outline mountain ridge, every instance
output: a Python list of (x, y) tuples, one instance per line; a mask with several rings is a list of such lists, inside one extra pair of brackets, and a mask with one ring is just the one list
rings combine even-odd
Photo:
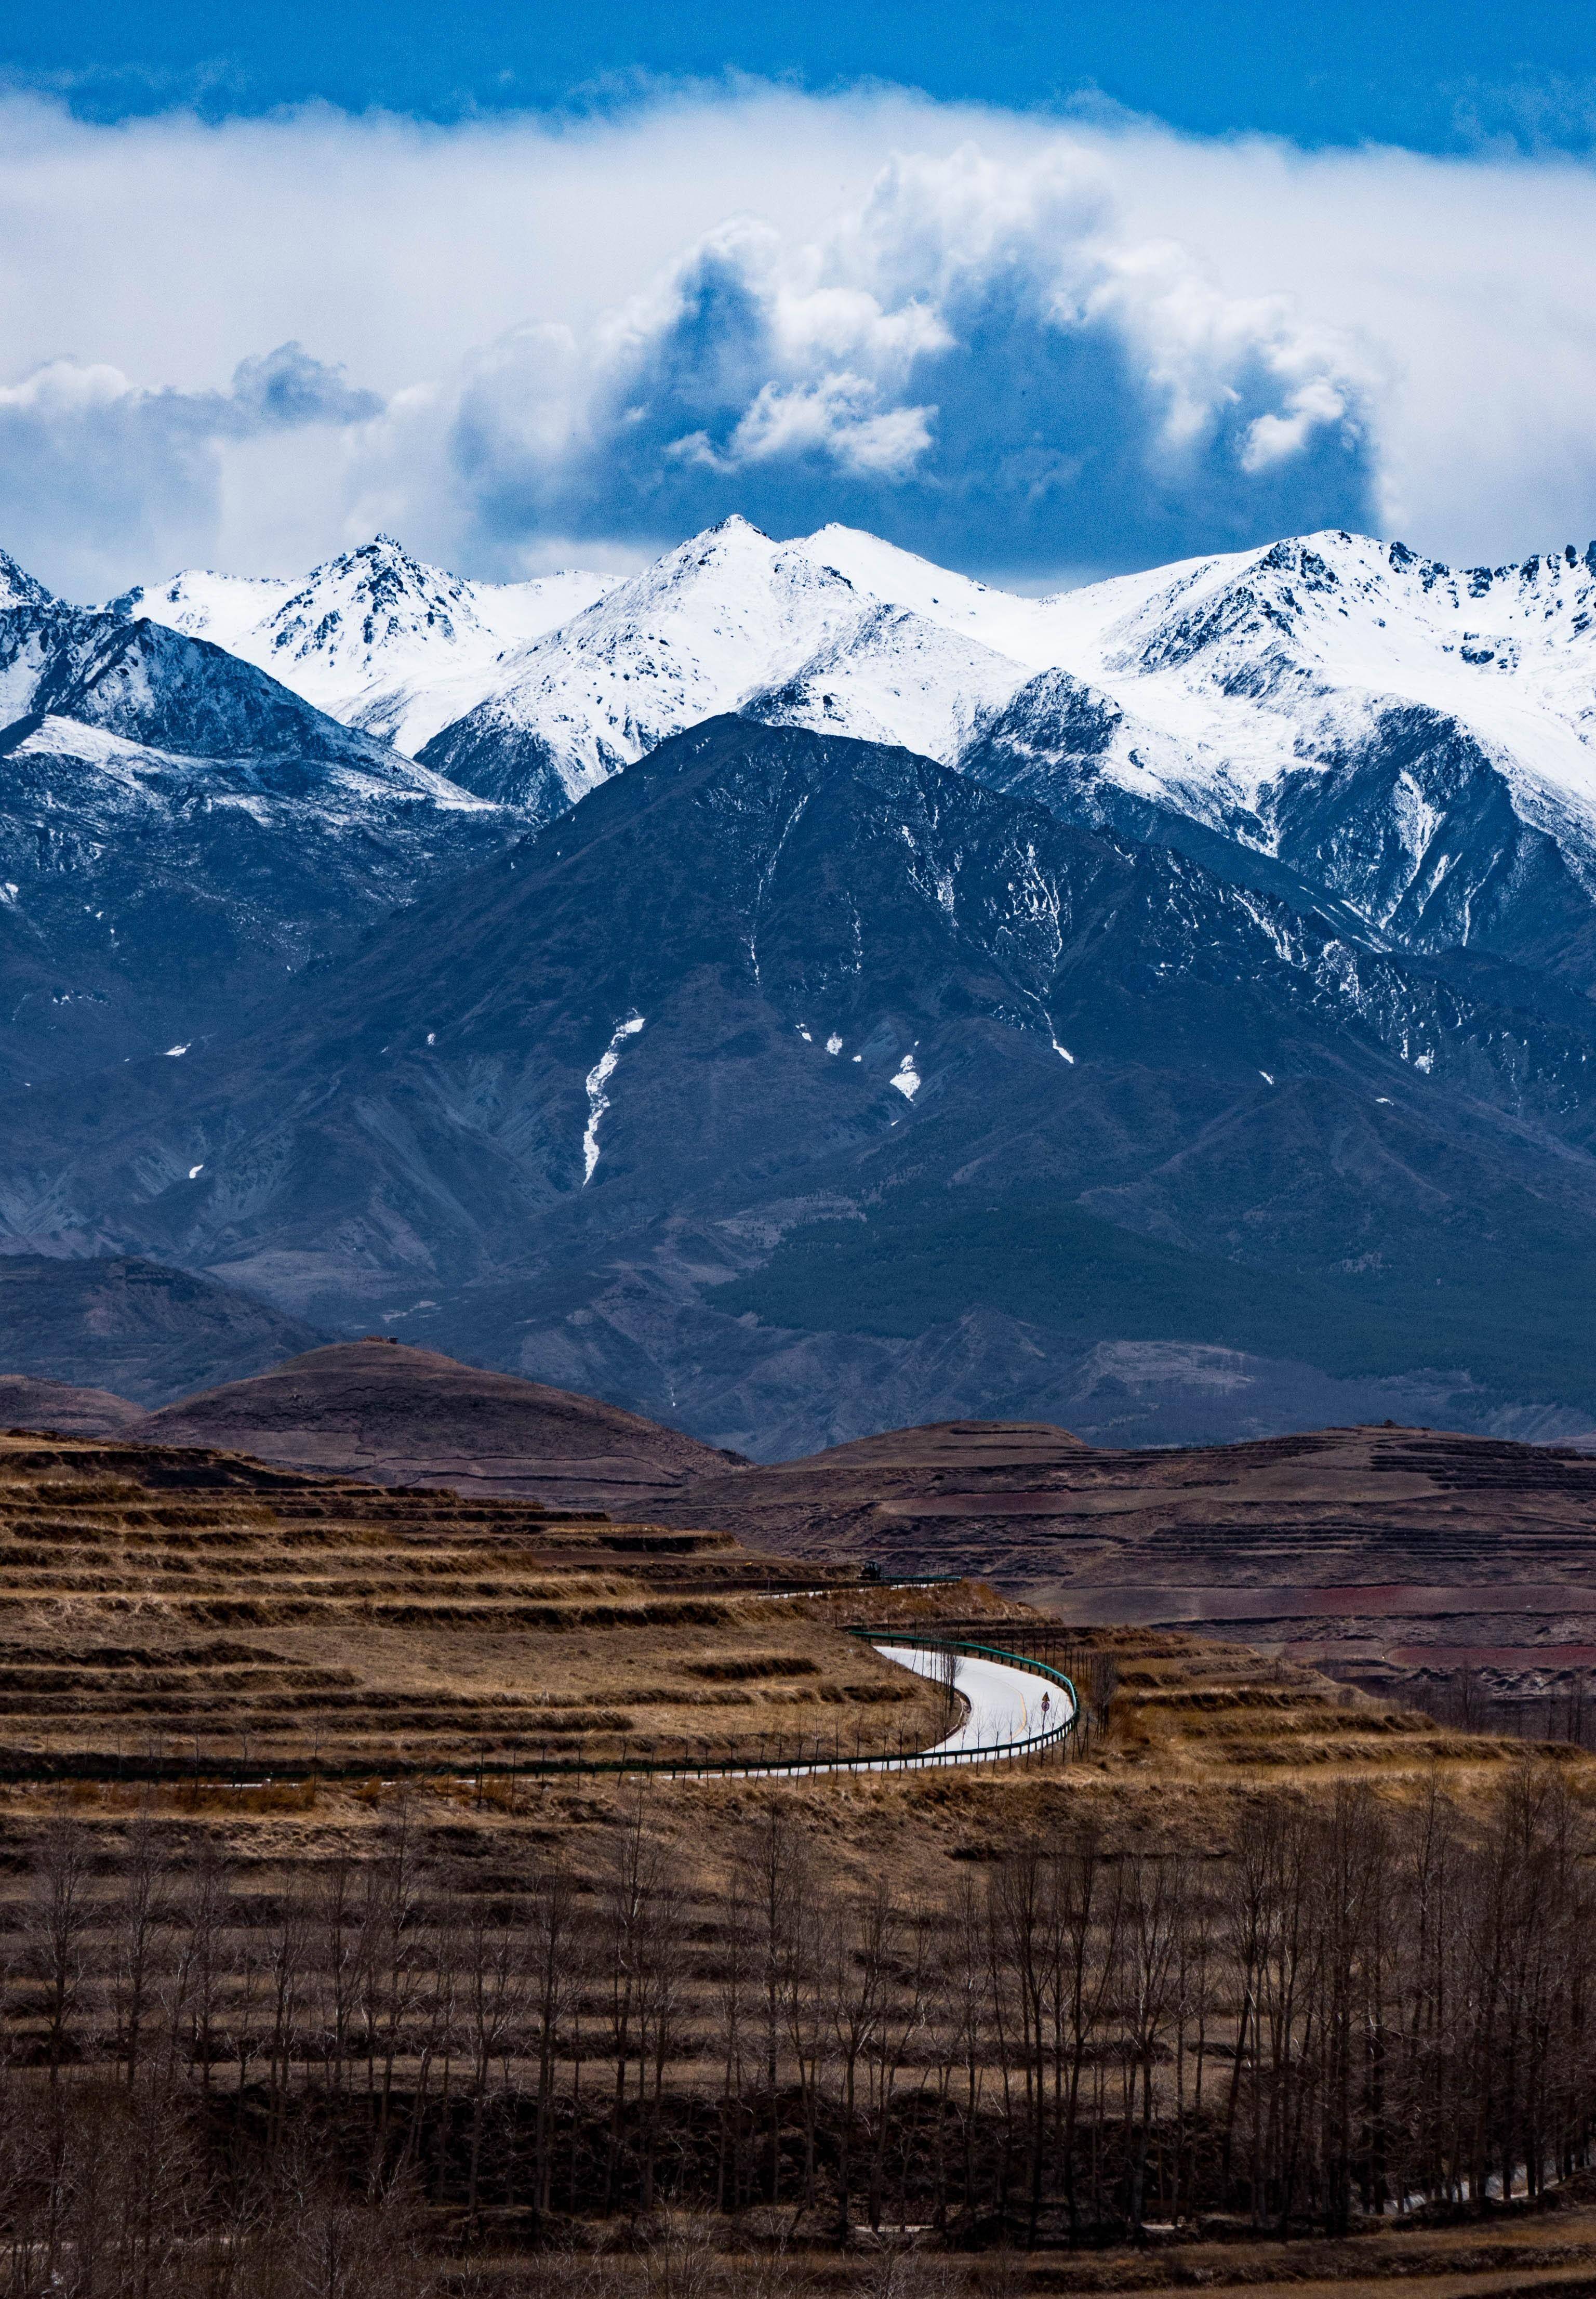
[[(511, 637), (459, 681), (451, 645), (412, 627), (405, 703), (428, 718), (425, 756), (442, 774), (544, 821), (685, 726), (727, 710), (913, 749), (1036, 797), (1062, 816), (1193, 847), (1220, 840), (1230, 872), (1354, 910), (1367, 932), (1418, 951), (1468, 945), (1562, 968), (1585, 991), (1596, 984), (1596, 543), (1497, 568), (1452, 569), (1406, 549), (1336, 529), (1035, 598), (1006, 594), (840, 526), (779, 544), (734, 516), (627, 578), (569, 577), (592, 593), (566, 616), (550, 591), (535, 632)], [(306, 602), (277, 635), (312, 652), (318, 605), (372, 544), (318, 570), (291, 597)], [(364, 689), (333, 675), (343, 610), (315, 672), (317, 700), (360, 724)], [(387, 544), (413, 575), (393, 578), (446, 621), (448, 599), (476, 594)]]
[(0, 1026), (0, 1077), (24, 1091), (52, 1077), (186, 1048), (228, 1027), (285, 975), (327, 953), (415, 892), (432, 874), (481, 859), (520, 834), (522, 824), (362, 732), (344, 726), (228, 651), (149, 621), (63, 605), (37, 587), (0, 610), (0, 928), (12, 990)]
[[(417, 559), (393, 537), (382, 535), (322, 564), (301, 580), (228, 577), (191, 569), (160, 585), (137, 587), (112, 602), (111, 611), (130, 618), (149, 619), (224, 646), (340, 718), (411, 755), (444, 723), (479, 699), (502, 655), (602, 595), (616, 578), (572, 570), (515, 584), (485, 585), (470, 581)], [(420, 676), (439, 653), (446, 660), (442, 675)]]
[[(1224, 1348), (1347, 1379), (1418, 1376), (1489, 1411), (1581, 1402), (1596, 1246), (1590, 1031), (1470, 996), (1440, 974), (1219, 878), (1172, 849), (1104, 838), (913, 753), (731, 718), (674, 738), (522, 845), (424, 896), (307, 983), (288, 985), (241, 1036), (108, 1078), (95, 1099), (44, 1097), (10, 1117), (5, 1242), (71, 1251), (79, 1237), (205, 1271), (328, 1328), (392, 1322), (408, 1338), (734, 1440), (712, 1404), (796, 1332), (828, 1332), (833, 1362), (861, 1365), (981, 1304), (1033, 1332), (1038, 1378), (1112, 1340)], [(95, 1124), (75, 1138), (62, 1117), (86, 1107)]]
[[(340, 1333), (358, 1321), (677, 1420), (748, 1450), (762, 1409), (799, 1446), (848, 1427), (873, 1378), (900, 1401), (1087, 1399), (1095, 1421), (1187, 1428), (1238, 1361), (1233, 1426), (1256, 1428), (1262, 1398), (1457, 1398), (1479, 1425), (1581, 1427), (1596, 1159), (1590, 1094), (1596, 981), (1596, 549), (1461, 572), (1337, 531), (1031, 600), (1001, 593), (839, 527), (783, 544), (734, 519), (581, 599), (525, 585), (517, 611), (559, 619), (517, 637), (469, 585), (378, 537), (295, 582), (184, 578), (109, 612), (65, 607), (13, 569), (0, 635), (0, 959), (8, 985), (1, 1240), (19, 1251), (130, 1253), (208, 1274)], [(379, 688), (431, 709), (485, 670), (498, 684), (409, 759), (357, 722)], [(226, 649), (164, 625), (154, 610), (256, 635), (298, 689)], [(826, 1365), (848, 1392), (828, 1417)]]

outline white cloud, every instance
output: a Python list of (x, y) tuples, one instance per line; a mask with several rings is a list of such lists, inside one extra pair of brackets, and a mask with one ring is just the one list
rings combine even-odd
[(769, 227), (740, 222), (710, 230), (645, 291), (583, 328), (519, 330), (475, 367), (463, 391), (454, 438), (481, 534), (506, 543), (552, 522), (581, 530), (612, 523), (682, 533), (738, 508), (780, 533), (840, 516), (940, 556), (967, 561), (1001, 535), (1005, 560), (1054, 564), (1074, 553), (1112, 565), (1256, 541), (1289, 527), (1362, 522), (1371, 505), (1368, 440), (1353, 415), (1365, 362), (1331, 330), (1302, 320), (1287, 299), (1227, 296), (1187, 249), (1128, 237), (1101, 157), (1058, 139), (1030, 154), (997, 159), (979, 145), (889, 160), (861, 203), (815, 237), (786, 239)]
[(57, 357), (12, 384), (0, 386), (0, 508), (13, 555), (46, 571), (47, 579), (79, 591), (100, 588), (94, 577), (126, 564), (129, 552), (166, 560), (211, 539), (218, 507), (222, 456), (228, 444), (364, 424), (381, 412), (381, 401), (291, 343), (239, 362), (227, 389), (192, 391), (138, 385), (114, 365)]
[(739, 497), (773, 525), (856, 515), (970, 565), (1081, 568), (1265, 525), (1358, 514), (1442, 556), (1500, 559), (1596, 532), (1596, 173), (1567, 159), (1428, 159), (1379, 149), (1309, 155), (1259, 140), (1206, 144), (1136, 121), (1093, 128), (872, 91), (823, 100), (753, 86), (576, 123), (506, 119), (442, 128), (325, 110), (211, 126), (186, 115), (96, 127), (28, 97), (0, 104), (0, 283), (8, 320), (0, 396), (0, 540), (69, 593), (94, 596), (188, 560), (287, 570), (382, 525), (435, 555), (493, 573), (575, 557), (624, 561)]

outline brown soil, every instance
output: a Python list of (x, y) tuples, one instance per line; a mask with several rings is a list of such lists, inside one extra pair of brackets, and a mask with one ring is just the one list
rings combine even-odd
[(110, 1435), (120, 1432), (142, 1418), (145, 1408), (108, 1390), (74, 1386), (68, 1382), (19, 1374), (0, 1374), (0, 1423), (30, 1431), (46, 1429), (74, 1436)]
[(1304, 1660), (1372, 1688), (1477, 1664), (1507, 1689), (1531, 1696), (1596, 1662), (1596, 1459), (1570, 1451), (1416, 1429), (1343, 1428), (1220, 1448), (1125, 1451), (1088, 1448), (1067, 1432), (1038, 1424), (958, 1423), (889, 1433), (788, 1465), (715, 1473), (660, 1510), (666, 1518), (721, 1525), (764, 1546), (818, 1556), (878, 1561), (885, 1571), (976, 1573), (1075, 1622), (1177, 1623)]
[[(1269, 2299), (1277, 2292), (1298, 2299), (1387, 2293), (1396, 2279), (1432, 2299), (1506, 2299), (1542, 2291), (1562, 2299), (1584, 2299), (1596, 2289), (1596, 2211), (1556, 2210), (1504, 2213), (1487, 2227), (1424, 2228), (1388, 2224), (1344, 2241), (1230, 2241), (1153, 2235), (1143, 2247), (1094, 2253), (947, 2256), (929, 2231), (863, 2238), (850, 2253), (817, 2257), (800, 2247), (773, 2262), (751, 2247), (748, 2230), (721, 2229), (708, 2218), (687, 2221), (675, 2237), (677, 2274), (690, 2262), (697, 2268), (692, 2287), (712, 2299), (754, 2292), (799, 2299), (823, 2293), (837, 2299), (872, 2299), (882, 2292), (915, 2294), (915, 2299), (1024, 2299), (1027, 2294), (1111, 2294), (1201, 2289), (1211, 2299)], [(537, 2262), (477, 2263), (468, 2286), (473, 2299), (563, 2299), (566, 2293), (641, 2299), (660, 2287), (660, 2258), (616, 2246), (607, 2257), (556, 2257)]]
[[(817, 2257), (802, 2245), (773, 2263), (752, 2246), (764, 2228), (723, 2228), (709, 2216), (683, 2221), (675, 2237), (678, 2266), (697, 2265), (693, 2287), (710, 2299), (765, 2290), (786, 2299), (821, 2294), (869, 2299), (884, 2291), (916, 2294), (916, 2299), (1024, 2299), (1027, 2294), (1104, 2295), (1201, 2289), (1211, 2299), (1244, 2293), (1253, 2299), (1289, 2293), (1292, 2299), (1386, 2294), (1396, 2280), (1432, 2299), (1505, 2299), (1538, 2292), (1571, 2299), (1596, 2291), (1596, 2211), (1554, 2208), (1503, 2212), (1486, 2226), (1430, 2227), (1389, 2224), (1342, 2241), (1229, 2240), (1153, 2234), (1143, 2246), (1096, 2252), (947, 2255), (930, 2231), (862, 2238), (851, 2253)], [(527, 2262), (476, 2263), (468, 2287), (475, 2299), (562, 2299), (566, 2293), (641, 2299), (659, 2287), (659, 2258), (616, 2245), (601, 2260), (582, 2253)], [(775, 2233), (789, 2235), (793, 2215), (786, 2213)]]
[(798, 1754), (823, 1739), (872, 1751), (936, 1738), (939, 1696), (805, 1606), (765, 1595), (792, 1578), (783, 1561), (753, 1556), (728, 1536), (547, 1514), (532, 1504), (303, 1476), (227, 1453), (13, 1435), (0, 1438), (0, 1773), (272, 1772), (308, 1767), (382, 1772), (521, 1763), (573, 1751), (586, 1759), (727, 1752)]
[(438, 1353), (370, 1338), (314, 1349), (252, 1378), (185, 1398), (147, 1416), (135, 1432), (144, 1442), (235, 1448), (284, 1465), (393, 1484), (426, 1484), (525, 1498), (569, 1508), (647, 1512), (699, 1475), (724, 1469), (735, 1459), (682, 1433), (583, 1396), (459, 1363)]

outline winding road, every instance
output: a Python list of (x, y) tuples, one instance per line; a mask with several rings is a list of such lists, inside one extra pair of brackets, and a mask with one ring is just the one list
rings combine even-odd
[[(838, 1773), (876, 1773), (971, 1764), (1022, 1757), (1059, 1743), (1075, 1721), (1076, 1703), (1067, 1681), (1019, 1664), (1019, 1657), (958, 1649), (955, 1687), (966, 1703), (966, 1714), (957, 1730), (929, 1748), (889, 1756), (825, 1758), (765, 1765), (732, 1763), (679, 1772), (680, 1778), (800, 1778)], [(939, 1677), (945, 1647), (872, 1641), (879, 1655), (930, 1679)]]
[[(1028, 1671), (984, 1656), (960, 1654), (957, 1660), (956, 1688), (968, 1704), (968, 1712), (959, 1730), (909, 1762), (947, 1761), (961, 1757), (967, 1762), (996, 1747), (1054, 1738), (1073, 1720), (1067, 1696), (1059, 1687)], [(873, 1647), (881, 1656), (932, 1679), (938, 1674), (942, 1655), (934, 1647), (911, 1647), (885, 1644)], [(877, 1769), (890, 1768), (891, 1760)]]

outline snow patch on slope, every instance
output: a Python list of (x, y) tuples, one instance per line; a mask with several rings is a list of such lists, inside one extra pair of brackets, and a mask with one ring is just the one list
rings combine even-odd
[(599, 1135), (600, 1121), (611, 1104), (604, 1089), (616, 1071), (621, 1051), (626, 1041), (643, 1031), (646, 1017), (634, 1013), (616, 1025), (605, 1054), (587, 1075), (585, 1085), (589, 1106), (589, 1119), (583, 1136), (583, 1188), (591, 1183), (600, 1156)]

